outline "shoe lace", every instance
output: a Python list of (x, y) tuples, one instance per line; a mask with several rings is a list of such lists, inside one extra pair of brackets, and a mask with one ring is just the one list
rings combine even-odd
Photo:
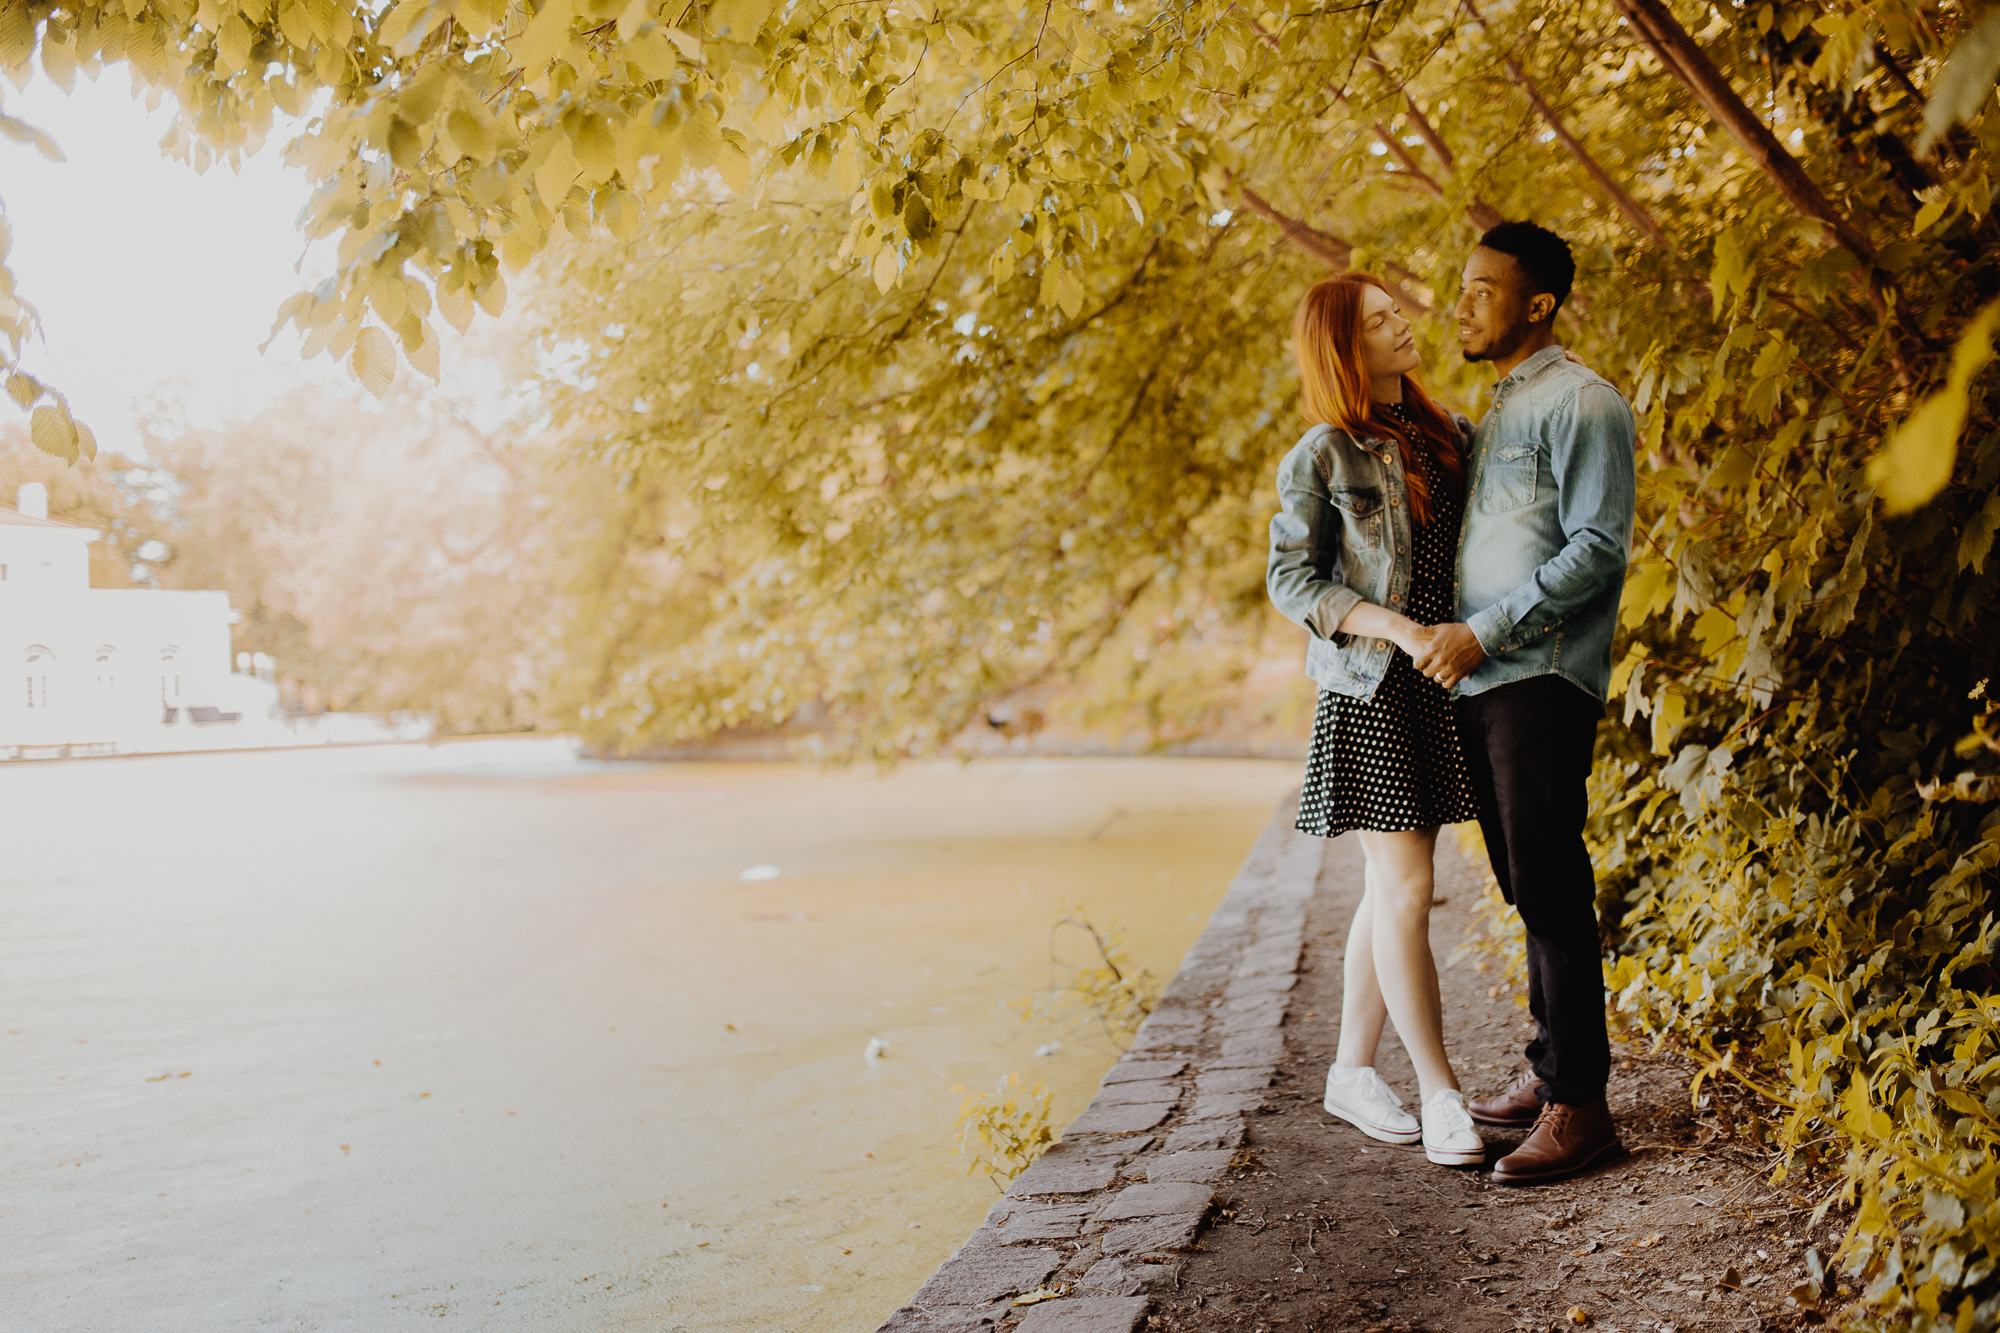
[(1534, 1123), (1533, 1129), (1539, 1130), (1546, 1124), (1552, 1133), (1560, 1135), (1574, 1108), (1564, 1103), (1551, 1101), (1544, 1104)]
[(1426, 1106), (1435, 1128), (1446, 1133), (1472, 1128), (1473, 1122), (1462, 1101), (1457, 1098), (1439, 1097), (1434, 1099)]
[(1402, 1101), (1390, 1086), (1369, 1068), (1358, 1081), (1358, 1085), (1364, 1097), (1374, 1100), (1385, 1107), (1399, 1111), (1403, 1109)]

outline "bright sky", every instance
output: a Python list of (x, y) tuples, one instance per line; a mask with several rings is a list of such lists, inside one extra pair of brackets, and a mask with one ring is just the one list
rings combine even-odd
[(131, 452), (137, 447), (134, 406), (165, 381), (195, 425), (255, 410), (305, 380), (354, 387), (330, 359), (301, 363), (295, 332), (258, 354), (282, 300), (328, 271), (332, 247), (316, 246), (301, 274), (293, 270), (305, 247), (294, 220), (308, 193), (304, 174), (282, 167), (279, 134), (238, 174), (218, 165), (203, 175), (162, 155), (157, 144), (171, 122), (170, 99), (152, 114), (130, 95), (127, 75), (114, 67), (66, 95), (39, 75), (24, 94), (8, 87), (4, 110), (52, 134), (68, 161), (51, 164), (28, 146), (0, 139), (0, 189), (15, 236), (9, 263), (28, 301), (41, 313), (46, 343), (28, 351), (27, 369), (67, 394), (73, 411), (93, 428), (102, 448)]

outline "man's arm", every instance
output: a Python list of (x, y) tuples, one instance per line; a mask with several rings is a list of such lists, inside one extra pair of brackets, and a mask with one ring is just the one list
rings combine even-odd
[(1485, 654), (1491, 656), (1523, 645), (1551, 630), (1607, 588), (1621, 584), (1627, 567), (1635, 505), (1635, 425), (1630, 408), (1615, 390), (1602, 383), (1586, 383), (1550, 421), (1550, 463), (1557, 490), (1556, 515), (1566, 540), (1562, 549), (1535, 570), (1530, 579), (1465, 622)]

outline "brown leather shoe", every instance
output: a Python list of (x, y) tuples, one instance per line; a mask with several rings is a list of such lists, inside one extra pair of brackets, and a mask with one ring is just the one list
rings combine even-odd
[(1527, 1128), (1533, 1124), (1542, 1111), (1543, 1103), (1539, 1094), (1540, 1077), (1530, 1069), (1504, 1092), (1494, 1097), (1468, 1100), (1465, 1106), (1475, 1122), (1491, 1126)]
[(1491, 1177), (1495, 1184), (1532, 1184), (1562, 1179), (1580, 1172), (1596, 1162), (1623, 1150), (1606, 1102), (1602, 1095), (1590, 1103), (1578, 1104), (1549, 1103), (1542, 1111), (1526, 1141), (1496, 1164)]

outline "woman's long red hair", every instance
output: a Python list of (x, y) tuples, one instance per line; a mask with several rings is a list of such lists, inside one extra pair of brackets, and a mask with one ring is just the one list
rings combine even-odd
[(1310, 423), (1330, 425), (1357, 437), (1394, 439), (1398, 447), (1413, 516), (1419, 525), (1430, 522), (1434, 503), (1421, 461), (1425, 452), (1435, 458), (1450, 487), (1460, 489), (1464, 474), (1463, 444), (1449, 415), (1428, 395), (1412, 375), (1403, 375), (1403, 406), (1410, 419), (1410, 427), (1372, 403), (1371, 382), (1362, 358), (1362, 318), (1366, 288), (1386, 289), (1378, 277), (1350, 271), (1315, 283), (1300, 301), (1293, 325), (1293, 349), (1301, 380), (1301, 410)]

